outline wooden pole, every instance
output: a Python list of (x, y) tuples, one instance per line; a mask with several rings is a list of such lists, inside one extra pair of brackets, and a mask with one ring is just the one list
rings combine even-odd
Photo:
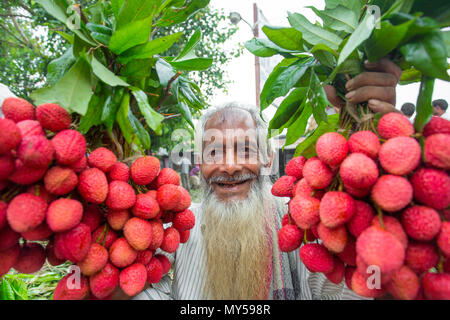
[[(260, 107), (260, 68), (259, 57), (255, 55), (255, 79), (256, 99), (256, 105), (259, 109)], [(258, 11), (257, 4), (253, 2), (253, 6), (254, 26), (253, 32), (255, 38), (258, 38), (259, 34), (259, 27), (257, 23), (258, 21)]]

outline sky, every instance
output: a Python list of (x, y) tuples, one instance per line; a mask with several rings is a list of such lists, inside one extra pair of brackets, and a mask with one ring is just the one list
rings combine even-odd
[[(314, 22), (317, 18), (311, 9), (304, 7), (313, 5), (321, 9), (324, 7), (324, 0), (318, 0), (220, 0), (211, 0), (211, 6), (218, 9), (222, 8), (227, 16), (230, 12), (238, 12), (242, 18), (253, 25), (253, 3), (256, 3), (259, 8), (270, 23), (277, 26), (289, 26), (287, 18), (287, 12), (299, 12), (305, 15), (310, 21)], [(228, 94), (221, 92), (217, 92), (214, 98), (209, 100), (214, 104), (220, 104), (229, 101), (240, 101), (246, 103), (256, 104), (255, 84), (255, 57), (249, 52), (245, 48), (241, 56), (230, 61), (226, 68), (229, 79), (233, 81), (228, 87)], [(407, 85), (398, 85), (396, 89), (397, 95), (397, 102), (396, 107), (400, 108), (403, 103), (408, 102), (416, 103), (419, 87), (419, 83)], [(253, 34), (251, 28), (245, 22), (241, 21), (238, 25), (239, 29), (225, 45), (227, 47), (231, 47), (239, 45), (252, 38)], [(450, 83), (439, 80), (436, 80), (433, 95), (433, 99), (444, 99), (450, 102)], [(270, 106), (264, 113), (265, 117), (271, 118), (276, 109)], [(450, 119), (450, 110), (446, 110), (445, 118)]]

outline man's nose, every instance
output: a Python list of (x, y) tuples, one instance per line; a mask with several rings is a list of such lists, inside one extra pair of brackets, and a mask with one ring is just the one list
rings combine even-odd
[(221, 171), (226, 173), (231, 176), (235, 173), (241, 171), (242, 171), (243, 167), (241, 161), (239, 161), (239, 158), (236, 153), (235, 150), (227, 150), (223, 163), (221, 166)]

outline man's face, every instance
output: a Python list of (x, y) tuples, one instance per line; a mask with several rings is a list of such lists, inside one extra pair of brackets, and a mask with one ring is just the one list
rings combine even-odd
[(433, 115), (436, 116), (440, 116), (438, 117), (442, 116), (442, 114), (446, 113), (444, 112), (445, 111), (440, 108), (441, 107), (436, 106), (433, 106)]
[(208, 120), (205, 127), (205, 132), (203, 140), (203, 158), (199, 168), (201, 172), (211, 189), (221, 201), (238, 200), (246, 199), (252, 184), (257, 178), (262, 164), (259, 159), (256, 130), (256, 124), (249, 112), (241, 110), (228, 110), (225, 114), (219, 111)]

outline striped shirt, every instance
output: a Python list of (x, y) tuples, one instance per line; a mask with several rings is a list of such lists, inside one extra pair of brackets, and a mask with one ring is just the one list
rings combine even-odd
[[(195, 215), (197, 222), (195, 226), (191, 231), (189, 240), (180, 246), (174, 255), (167, 254), (172, 263), (174, 268), (173, 281), (168, 275), (164, 276), (160, 282), (153, 285), (136, 296), (132, 299), (139, 300), (157, 300), (161, 299), (166, 300), (172, 299), (179, 300), (197, 300), (202, 299), (201, 293), (205, 279), (205, 263), (204, 248), (202, 238), (202, 229), (200, 204), (192, 204), (191, 209)], [(337, 285), (330, 282), (323, 273), (312, 273), (308, 271), (301, 261), (298, 254), (298, 250), (287, 253), (282, 253), (288, 256), (289, 265), (283, 265), (283, 268), (290, 268), (294, 290), (287, 296), (299, 300), (336, 300), (340, 299), (347, 300), (366, 299), (357, 295), (346, 287), (344, 281)], [(274, 299), (272, 287), (269, 294), (269, 299)]]

